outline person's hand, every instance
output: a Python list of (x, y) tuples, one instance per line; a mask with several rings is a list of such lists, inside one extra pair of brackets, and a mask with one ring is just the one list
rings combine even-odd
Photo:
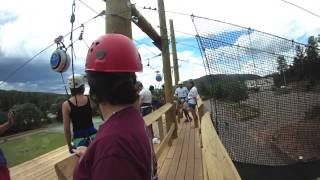
[(71, 154), (75, 152), (72, 151), (77, 148), (76, 147), (72, 145), (69, 145), (68, 147), (69, 151)]
[(87, 149), (87, 147), (85, 146), (80, 146), (75, 149), (73, 149), (73, 153), (74, 153), (80, 157), (84, 155)]
[(15, 113), (12, 111), (10, 111), (7, 116), (9, 125), (12, 126), (14, 124), (15, 118)]

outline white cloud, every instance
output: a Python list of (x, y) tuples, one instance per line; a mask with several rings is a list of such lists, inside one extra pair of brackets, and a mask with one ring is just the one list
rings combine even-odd
[(15, 87), (11, 85), (6, 82), (2, 81), (0, 81), (0, 89), (5, 90), (13, 90), (14, 88)]

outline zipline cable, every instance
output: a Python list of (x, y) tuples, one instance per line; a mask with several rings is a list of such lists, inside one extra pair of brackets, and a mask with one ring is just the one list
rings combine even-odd
[[(55, 42), (54, 42), (43, 49), (30, 58), (15, 69), (5, 77), (3, 81), (0, 82), (0, 87), (4, 84), (19, 71), (23, 68), (28, 64), (31, 62), (37, 57), (56, 44)], [(100, 16), (105, 14), (105, 11), (102, 11), (101, 13), (97, 15), (92, 18), (89, 19), (83, 23), (82, 24), (84, 25), (90, 22)], [(81, 26), (81, 25), (77, 27), (72, 30), (74, 31), (78, 30)], [(68, 33), (61, 37), (63, 37), (63, 38), (69, 35), (72, 32), (68, 32)]]

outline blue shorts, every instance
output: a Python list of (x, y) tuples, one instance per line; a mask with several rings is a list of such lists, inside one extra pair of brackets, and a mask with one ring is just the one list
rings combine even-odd
[(189, 108), (192, 108), (194, 111), (196, 107), (196, 104), (194, 104), (188, 103)]

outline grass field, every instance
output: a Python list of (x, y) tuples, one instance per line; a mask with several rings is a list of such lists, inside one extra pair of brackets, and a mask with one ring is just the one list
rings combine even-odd
[(0, 146), (4, 153), (8, 163), (9, 167), (11, 167), (32, 159), (53, 150), (66, 144), (65, 142), (64, 135), (63, 133), (58, 133), (38, 132), (40, 133), (33, 134), (16, 139), (0, 144)]

